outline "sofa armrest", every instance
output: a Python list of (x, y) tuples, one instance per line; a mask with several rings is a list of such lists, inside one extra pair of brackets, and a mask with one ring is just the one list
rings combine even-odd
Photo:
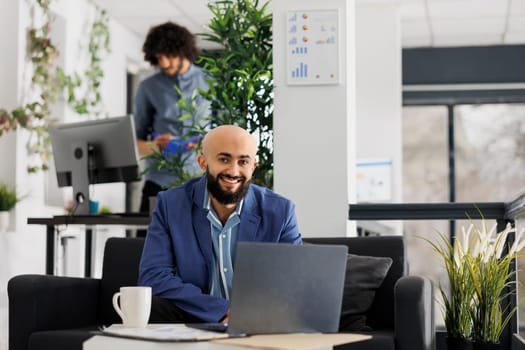
[(395, 332), (396, 350), (431, 350), (435, 349), (434, 309), (434, 296), (432, 283), (429, 279), (417, 276), (404, 276), (397, 281), (394, 291), (395, 303)]
[(9, 310), (9, 350), (27, 350), (29, 336), (35, 331), (61, 329), (69, 329), (98, 324), (98, 317), (97, 313), (99, 301), (99, 292), (100, 280), (96, 279), (64, 277), (45, 275), (21, 275), (11, 278), (8, 284)]

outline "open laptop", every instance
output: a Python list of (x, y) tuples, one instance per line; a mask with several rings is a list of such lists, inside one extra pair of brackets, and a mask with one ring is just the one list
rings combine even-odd
[(245, 334), (304, 333), (318, 332), (329, 333), (338, 331), (341, 308), (346, 266), (347, 247), (332, 245), (297, 245), (278, 243), (265, 243), (239, 242), (236, 249), (230, 311), (230, 324), (188, 324), (193, 327), (217, 331), (226, 331), (233, 335)]

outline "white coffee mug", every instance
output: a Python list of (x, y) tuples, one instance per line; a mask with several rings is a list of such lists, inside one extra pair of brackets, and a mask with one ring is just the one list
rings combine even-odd
[[(149, 319), (151, 308), (151, 287), (137, 286), (131, 287), (121, 287), (119, 292), (115, 293), (112, 299), (113, 306), (118, 315), (121, 317), (124, 327), (139, 328), (143, 328), (147, 326)], [(120, 300), (120, 307), (119, 304), (119, 298)]]

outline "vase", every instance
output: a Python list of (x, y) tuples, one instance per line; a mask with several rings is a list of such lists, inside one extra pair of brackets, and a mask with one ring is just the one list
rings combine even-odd
[(501, 343), (484, 342), (476, 341), (475, 341), (471, 344), (473, 344), (473, 350), (498, 350), (502, 349), (501, 344)]
[(471, 339), (460, 337), (448, 337), (447, 335), (446, 339), (447, 349), (450, 350), (473, 350), (473, 344)]
[(6, 232), (9, 226), (9, 212), (7, 211), (0, 211), (0, 232)]

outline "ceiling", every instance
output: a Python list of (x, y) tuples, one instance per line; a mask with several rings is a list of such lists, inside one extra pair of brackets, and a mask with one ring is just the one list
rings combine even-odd
[[(374, 3), (400, 3), (402, 42), (402, 47), (432, 47), (519, 44), (525, 43), (525, 0), (520, 0), (358, 0), (359, 4)], [(170, 20), (186, 27), (194, 33), (204, 32), (210, 16), (210, 12), (207, 7), (208, 0), (91, 0), (98, 6), (107, 10), (110, 16), (135, 33), (139, 38), (144, 38), (148, 30), (151, 26)], [(210, 48), (210, 44), (199, 42), (200, 47)]]

